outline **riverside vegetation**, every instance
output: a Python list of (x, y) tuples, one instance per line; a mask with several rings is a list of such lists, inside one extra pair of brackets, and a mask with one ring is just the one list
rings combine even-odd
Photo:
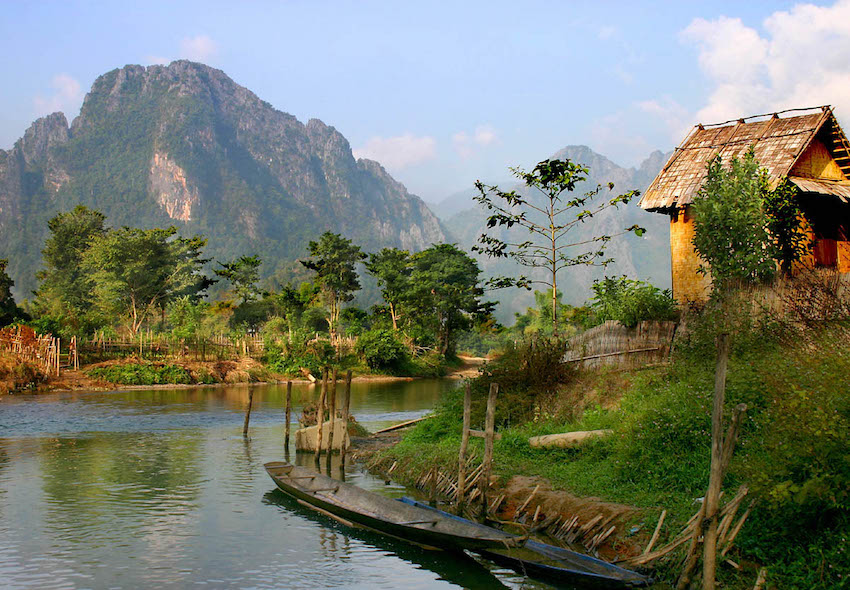
[[(696, 203), (696, 246), (713, 278), (713, 294), (706, 306), (688, 311), (680, 324), (669, 365), (622, 372), (601, 370), (582, 373), (563, 361), (567, 344), (560, 338), (531, 337), (508, 347), (472, 381), (472, 428), (483, 428), (486, 396), (492, 382), (501, 386), (496, 421), (501, 437), (495, 441), (494, 471), (504, 482), (516, 474), (544, 477), (556, 488), (639, 508), (626, 530), (645, 543), (663, 509), (668, 511), (661, 538), (671, 539), (688, 521), (709, 484), (717, 340), (721, 336), (731, 341), (723, 413), (729, 417), (740, 403), (748, 407), (724, 487), (728, 491), (748, 485), (753, 511), (716, 576), (726, 588), (751, 588), (758, 568), (764, 566), (769, 587), (824, 590), (850, 587), (850, 460), (846, 452), (850, 431), (850, 405), (845, 378), (850, 370), (850, 304), (846, 292), (818, 280), (816, 272), (792, 271), (807, 247), (798, 230), (800, 216), (784, 184), (772, 193), (751, 153), (727, 167), (717, 160), (709, 165), (708, 179)], [(395, 474), (428, 472), (436, 464), (455, 465), (461, 440), (463, 392), (458, 390), (445, 397), (433, 418), (420, 424), (393, 447), (382, 451), (375, 464), (397, 464)], [(624, 280), (608, 280), (595, 284), (596, 311), (627, 323), (652, 318), (667, 319), (671, 311), (644, 286)], [(568, 449), (531, 447), (530, 436), (607, 428), (614, 434)], [(796, 287), (778, 309), (757, 302), (778, 271)], [(684, 547), (655, 563), (657, 577), (675, 583), (682, 571)], [(468, 443), (481, 455), (482, 440)]]

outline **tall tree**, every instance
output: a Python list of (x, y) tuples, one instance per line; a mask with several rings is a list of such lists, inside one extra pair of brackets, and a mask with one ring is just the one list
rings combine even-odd
[(355, 267), (357, 263), (365, 259), (366, 255), (350, 240), (329, 231), (322, 234), (319, 241), (309, 241), (308, 250), (312, 259), (299, 261), (307, 268), (316, 272), (316, 282), (321, 289), (322, 295), (329, 309), (328, 324), (331, 336), (335, 337), (342, 303), (353, 300), (355, 291), (360, 290), (360, 285)]
[(93, 293), (97, 304), (106, 311), (127, 317), (131, 334), (135, 335), (151, 314), (177, 298), (185, 296), (195, 300), (212, 282), (200, 270), (208, 260), (201, 257), (206, 240), (199, 236), (188, 238), (175, 238), (176, 228), (146, 230), (124, 227), (94, 238), (83, 256), (83, 271), (90, 273), (94, 288)]
[(370, 254), (368, 260), (365, 265), (368, 272), (376, 277), (384, 299), (389, 306), (393, 330), (398, 331), (399, 305), (410, 289), (410, 275), (412, 270), (410, 255), (408, 251), (395, 248), (384, 248), (379, 252)]
[(453, 354), (456, 334), (457, 330), (469, 327), (473, 316), (482, 316), (492, 311), (493, 304), (480, 301), (485, 291), (479, 284), (480, 269), (476, 261), (452, 244), (438, 244), (412, 256), (412, 269), (410, 279), (409, 303), (412, 313), (424, 320), (429, 317), (437, 335), (438, 349), (441, 354)]
[(11, 289), (15, 284), (5, 271), (8, 263), (8, 259), (0, 259), (0, 328), (15, 321), (18, 314), (18, 309), (11, 292)]
[(242, 256), (231, 262), (218, 264), (223, 268), (213, 270), (216, 275), (230, 282), (237, 297), (241, 298), (243, 303), (255, 300), (260, 293), (257, 287), (257, 283), (259, 279), (259, 274), (258, 270), (262, 263), (261, 257), (255, 255), (253, 256)]
[(105, 214), (78, 204), (72, 211), (58, 214), (48, 221), (49, 236), (42, 251), (44, 269), (37, 273), (40, 284), (36, 294), (37, 306), (51, 315), (63, 318), (63, 323), (71, 323), (73, 328), (79, 327), (81, 319), (92, 306), (92, 284), (90, 276), (82, 267), (83, 255), (92, 240), (105, 234)]
[[(572, 231), (606, 209), (627, 203), (640, 194), (635, 189), (600, 202), (594, 200), (603, 190), (602, 184), (578, 197), (572, 194), (578, 184), (586, 180), (589, 169), (571, 160), (542, 160), (530, 173), (518, 168), (512, 168), (512, 173), (538, 194), (527, 198), (516, 191), (503, 191), (496, 186), (488, 186), (479, 181), (474, 184), (480, 193), (474, 198), (491, 213), (487, 221), (487, 228), (517, 226), (528, 231), (529, 237), (526, 241), (504, 240), (491, 233), (483, 233), (479, 238), (479, 245), (472, 249), (492, 257), (509, 257), (529, 269), (546, 269), (548, 278), (542, 279), (525, 277), (496, 279), (493, 284), (498, 287), (514, 285), (531, 289), (532, 284), (541, 284), (551, 288), (551, 301), (554, 335), (558, 333), (558, 273), (567, 268), (582, 265), (606, 266), (612, 260), (604, 258), (606, 245), (613, 237), (631, 232), (639, 236), (646, 231), (636, 224), (613, 234), (599, 235), (589, 239), (570, 239)], [(615, 186), (610, 182), (606, 188), (610, 192)]]

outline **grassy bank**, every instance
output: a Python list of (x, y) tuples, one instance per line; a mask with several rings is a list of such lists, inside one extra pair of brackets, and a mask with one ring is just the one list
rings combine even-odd
[(179, 385), (229, 383), (243, 383), (276, 380), (277, 376), (261, 365), (248, 359), (240, 361), (187, 362), (152, 362), (131, 358), (118, 362), (104, 363), (87, 368), (83, 371), (90, 377), (97, 380), (120, 385), (163, 385), (170, 384)]
[[(739, 484), (746, 483), (757, 502), (736, 543), (732, 558), (745, 566), (742, 573), (724, 566), (721, 580), (732, 587), (752, 587), (755, 563), (768, 567), (768, 582), (779, 588), (830, 589), (848, 587), (850, 519), (848, 515), (850, 463), (846, 448), (850, 437), (850, 398), (847, 386), (850, 362), (845, 326), (834, 327), (792, 336), (756, 328), (737, 335), (728, 378), (726, 410), (730, 413), (735, 404), (746, 403), (749, 409), (724, 489), (731, 495)], [(491, 366), (490, 374), (474, 384), (473, 428), (483, 427), (483, 399), (490, 379), (503, 385), (497, 419), (503, 438), (495, 443), (495, 472), (504, 478), (514, 475), (538, 475), (573, 493), (644, 508), (644, 527), (653, 526), (661, 507), (670, 511), (661, 538), (674, 536), (697, 509), (696, 499), (703, 496), (707, 487), (710, 438), (710, 411), (714, 374), (714, 357), (711, 339), (697, 328), (677, 352), (671, 366), (617, 374), (565, 375), (566, 384), (548, 392), (539, 382), (524, 388), (521, 378), (512, 380), (521, 367)], [(395, 460), (426, 468), (434, 461), (456, 461), (461, 429), (462, 394), (458, 391), (446, 396), (435, 418), (422, 423), (396, 446), (383, 453)], [(529, 446), (528, 436), (598, 428), (613, 428), (614, 435), (574, 449), (536, 449)], [(660, 565), (660, 577), (673, 579), (681, 566), (676, 555)]]

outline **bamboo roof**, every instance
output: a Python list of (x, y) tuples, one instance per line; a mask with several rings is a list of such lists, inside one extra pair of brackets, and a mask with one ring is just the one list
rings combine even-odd
[[(771, 182), (775, 183), (786, 176), (816, 136), (822, 141), (833, 157), (846, 178), (850, 179), (850, 143), (839, 126), (830, 106), (795, 109), (708, 125), (697, 125), (674, 152), (670, 159), (645, 192), (639, 204), (645, 210), (667, 212), (691, 203), (704, 182), (708, 162), (719, 155), (725, 161), (743, 157), (752, 145), (759, 163), (768, 172)], [(821, 179), (799, 178), (795, 176), (789, 179), (805, 191), (838, 196), (847, 203), (850, 198), (850, 181), (829, 181)]]

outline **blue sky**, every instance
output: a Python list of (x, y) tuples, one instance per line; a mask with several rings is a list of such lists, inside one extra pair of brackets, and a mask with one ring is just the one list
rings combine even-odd
[(471, 186), (475, 179), (502, 180), (510, 165), (530, 166), (568, 144), (585, 144), (623, 165), (636, 165), (654, 149), (670, 150), (696, 121), (709, 122), (790, 107), (834, 103), (841, 123), (850, 124), (850, 0), (826, 2), (425, 2), (147, 2), (135, 5), (112, 2), (5, 2), (0, 26), (3, 90), (0, 94), (0, 149), (9, 149), (34, 119), (57, 109), (76, 117), (84, 94), (98, 75), (127, 64), (153, 64), (187, 57), (219, 68), (265, 100), (305, 122), (316, 116), (347, 136), (356, 154), (379, 160), (413, 192), (432, 202)]

